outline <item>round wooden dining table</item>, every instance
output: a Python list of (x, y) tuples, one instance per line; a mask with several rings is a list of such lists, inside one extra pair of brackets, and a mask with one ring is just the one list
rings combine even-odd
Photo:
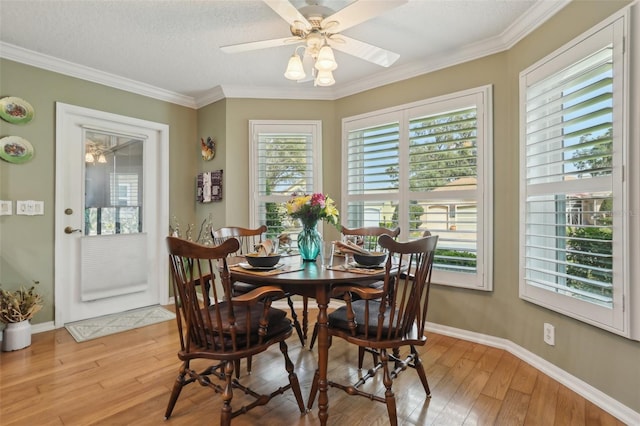
[(320, 262), (302, 262), (299, 256), (282, 257), (283, 266), (277, 270), (265, 271), (246, 269), (236, 265), (230, 267), (232, 281), (239, 281), (257, 285), (275, 285), (279, 286), (288, 293), (315, 298), (318, 306), (318, 335), (317, 339), (318, 351), (319, 396), (318, 400), (319, 418), (322, 425), (326, 425), (328, 417), (328, 386), (327, 382), (328, 356), (327, 309), (329, 304), (331, 287), (336, 284), (366, 282), (384, 278), (384, 268), (360, 270), (354, 268), (348, 269), (341, 269), (345, 258), (334, 257), (335, 266), (331, 269), (324, 268)]

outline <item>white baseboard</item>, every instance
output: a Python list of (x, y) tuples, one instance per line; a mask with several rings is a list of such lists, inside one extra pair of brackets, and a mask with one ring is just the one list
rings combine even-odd
[(578, 378), (568, 373), (555, 365), (509, 340), (428, 322), (427, 327), (428, 331), (505, 350), (532, 366), (583, 397), (612, 415), (624, 423), (630, 425), (640, 425), (640, 414), (611, 397)]
[[(555, 380), (609, 413), (624, 423), (630, 425), (640, 425), (640, 414), (606, 394), (578, 378), (568, 373), (555, 365), (509, 340), (483, 334), (428, 322), (427, 329), (432, 332), (505, 350), (551, 377)], [(55, 329), (54, 321), (32, 325), (32, 334), (48, 331)], [(289, 309), (285, 300), (275, 301), (273, 306), (282, 309)], [(294, 308), (299, 309), (303, 307), (302, 301), (294, 301)], [(333, 300), (330, 307), (334, 305)]]

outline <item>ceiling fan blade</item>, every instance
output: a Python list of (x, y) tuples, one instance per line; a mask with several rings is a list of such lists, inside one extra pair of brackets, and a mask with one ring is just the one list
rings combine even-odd
[(313, 28), (306, 18), (287, 0), (262, 0), (292, 26), (298, 28), (302, 25), (302, 29), (309, 31)]
[(322, 28), (328, 27), (330, 32), (335, 34), (373, 18), (383, 13), (388, 10), (398, 7), (408, 2), (408, 0), (358, 0), (324, 19), (321, 23)]
[(292, 37), (288, 37), (284, 38), (274, 39), (252, 42), (244, 43), (222, 46), (220, 48), (223, 52), (228, 53), (235, 53), (255, 50), (292, 44), (298, 43), (302, 41), (301, 39), (297, 39)]
[(330, 43), (330, 46), (334, 49), (357, 57), (384, 67), (390, 67), (400, 56), (399, 54), (377, 47), (361, 41), (350, 38), (341, 34), (338, 36), (343, 42)]

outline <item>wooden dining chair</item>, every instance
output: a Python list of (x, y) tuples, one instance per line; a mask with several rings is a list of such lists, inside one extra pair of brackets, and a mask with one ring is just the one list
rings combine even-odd
[[(301, 413), (306, 413), (300, 387), (285, 341), (293, 332), (291, 321), (286, 316), (286, 312), (271, 307), (271, 300), (285, 295), (277, 286), (264, 286), (239, 296), (232, 296), (227, 256), (238, 250), (240, 243), (235, 239), (229, 239), (217, 246), (206, 246), (173, 237), (167, 237), (180, 345), (178, 357), (182, 362), (177, 379), (174, 383), (164, 419), (170, 418), (183, 387), (196, 382), (222, 395), (223, 403), (220, 415), (220, 424), (226, 426), (231, 425), (231, 419), (269, 401), (275, 396), (291, 389), (294, 395)], [(289, 383), (269, 394), (260, 395), (231, 377), (242, 359), (257, 355), (276, 343), (280, 346)], [(232, 404), (234, 388), (255, 398), (250, 404), (234, 410)], [(200, 371), (191, 367), (191, 362), (196, 360), (213, 360), (214, 364)], [(205, 281), (211, 290), (203, 291)]]
[[(233, 238), (237, 239), (240, 244), (239, 249), (230, 256), (243, 256), (248, 253), (255, 252), (255, 246), (263, 242), (263, 236), (267, 231), (267, 226), (263, 225), (254, 229), (235, 226), (222, 227), (211, 232), (214, 244), (220, 244), (228, 239)], [(303, 347), (305, 343), (305, 339), (290, 295), (284, 294), (291, 312), (294, 326)], [(243, 282), (232, 282), (233, 295), (237, 295), (244, 294), (253, 290), (258, 286)], [(248, 371), (251, 372), (251, 363), (249, 358), (248, 363)]]
[[(400, 233), (400, 227), (392, 229), (381, 227), (372, 227), (350, 228), (342, 226), (341, 231), (343, 238), (353, 237), (355, 243), (365, 250), (376, 252), (385, 252), (386, 250), (379, 245), (378, 240), (380, 236), (387, 235), (396, 240)], [(379, 289), (383, 287), (383, 282), (379, 280), (372, 280), (369, 282), (357, 284), (359, 285)], [(308, 348), (312, 349), (317, 337), (318, 327), (316, 323)], [(305, 297), (303, 300), (303, 329), (306, 331), (304, 314), (306, 316), (308, 302)], [(362, 360), (360, 358), (359, 367), (362, 368)], [(362, 359), (363, 352), (360, 356)]]
[[(434, 254), (439, 236), (430, 236), (404, 243), (398, 242), (386, 235), (379, 238), (380, 245), (388, 250), (389, 254), (385, 267), (384, 288), (378, 289), (356, 286), (347, 286), (339, 285), (332, 289), (332, 295), (342, 295), (346, 305), (339, 308), (328, 316), (328, 330), (330, 346), (332, 337), (339, 337), (367, 351), (376, 352), (378, 362), (353, 385), (344, 385), (329, 380), (327, 385), (344, 390), (347, 394), (361, 396), (386, 404), (391, 425), (397, 425), (396, 400), (392, 388), (393, 380), (408, 367), (416, 370), (427, 397), (431, 395), (425, 371), (416, 348), (426, 343), (425, 329)], [(383, 383), (386, 389), (384, 396), (363, 391), (359, 388), (376, 374), (381, 368), (383, 372)], [(307, 407), (311, 410), (318, 388), (318, 372), (315, 373)], [(410, 273), (397, 276), (392, 295), (388, 290), (393, 278), (398, 270), (409, 269)], [(354, 293), (359, 296), (359, 300), (353, 300)]]

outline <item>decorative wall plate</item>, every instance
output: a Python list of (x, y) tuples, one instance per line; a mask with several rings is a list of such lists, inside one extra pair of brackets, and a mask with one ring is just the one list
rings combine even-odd
[(0, 158), (11, 163), (20, 164), (31, 160), (34, 154), (34, 148), (26, 139), (16, 136), (8, 136), (0, 139)]
[(9, 123), (18, 124), (25, 124), (31, 121), (34, 115), (34, 108), (26, 101), (17, 97), (5, 97), (0, 100), (0, 117)]

